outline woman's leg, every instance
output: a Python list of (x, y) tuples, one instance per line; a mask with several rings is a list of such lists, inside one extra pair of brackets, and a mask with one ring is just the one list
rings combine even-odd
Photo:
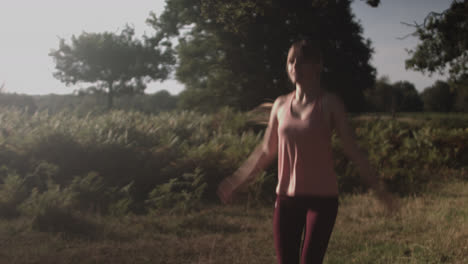
[(276, 200), (273, 221), (273, 225), (275, 248), (278, 261), (278, 264), (299, 264), (300, 254), (300, 244), (302, 236), (302, 233), (306, 219), (307, 210), (303, 207), (292, 197), (278, 196)]
[(329, 240), (335, 223), (338, 209), (338, 198), (320, 198), (311, 202), (311, 206), (307, 209), (307, 217), (305, 230), (305, 234), (302, 252), (301, 261), (302, 264), (318, 264), (322, 263), (327, 249)]

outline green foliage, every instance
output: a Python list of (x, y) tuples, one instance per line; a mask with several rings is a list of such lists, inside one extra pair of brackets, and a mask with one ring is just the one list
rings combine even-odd
[(98, 172), (91, 172), (83, 176), (75, 176), (70, 184), (67, 188), (73, 195), (74, 202), (73, 203), (73, 208), (83, 211), (96, 211), (100, 212), (106, 209), (109, 202), (109, 194), (104, 183), (103, 178), (99, 176)]
[(47, 190), (49, 184), (56, 181), (60, 179), (59, 172), (59, 167), (56, 165), (43, 160), (40, 160), (34, 167), (32, 171), (26, 175), (25, 180), (25, 184), (28, 190), (29, 191), (35, 188), (40, 192)]
[(0, 186), (0, 217), (11, 218), (20, 215), (16, 207), (27, 198), (28, 194), (27, 190), (24, 184), (25, 180), (17, 174), (9, 173), (6, 177), (2, 177), (2, 180)]
[(21, 95), (14, 93), (15, 94), (7, 93), (1, 93), (0, 91), (0, 107), (13, 107), (21, 109), (23, 109), (27, 112), (31, 114), (35, 112), (38, 108), (35, 102), (31, 96), (25, 95)]
[[(164, 112), (157, 115), (149, 115), (139, 112), (111, 111), (104, 114), (81, 117), (67, 112), (60, 112), (54, 115), (43, 112), (30, 115), (23, 111), (10, 109), (0, 112), (0, 131), (7, 131), (0, 134), (0, 157), (3, 166), (0, 172), (0, 209), (13, 217), (21, 213), (36, 219), (49, 219), (49, 215), (56, 215), (75, 217), (75, 213), (97, 212), (105, 214), (120, 215), (151, 212), (157, 213), (162, 210), (187, 211), (198, 208), (200, 204), (217, 203), (216, 189), (220, 181), (234, 172), (261, 141), (264, 131), (255, 132), (249, 128), (249, 114), (239, 112), (229, 108), (223, 108), (217, 112), (209, 115), (191, 111)], [(370, 161), (392, 190), (405, 195), (420, 192), (430, 184), (446, 179), (449, 170), (463, 170), (468, 162), (468, 149), (464, 144), (468, 140), (467, 115), (443, 115), (439, 113), (419, 113), (412, 115), (414, 122), (402, 122), (394, 120), (353, 121), (359, 143), (368, 153)], [(335, 162), (335, 169), (338, 175), (341, 193), (365, 191), (356, 169), (343, 153), (338, 139), (335, 134), (332, 140)], [(246, 190), (249, 202), (272, 201), (277, 180), (277, 166), (272, 165), (267, 171), (259, 175)]]
[(114, 187), (110, 189), (110, 193), (112, 194), (110, 202), (108, 208), (108, 213), (115, 216), (122, 216), (127, 214), (131, 212), (133, 208), (134, 204), (134, 200), (132, 197), (131, 192), (134, 186), (134, 180), (129, 183), (121, 188)]
[(412, 83), (405, 81), (401, 81), (391, 84), (387, 77), (381, 77), (376, 82), (375, 89), (366, 91), (365, 95), (367, 100), (369, 103), (369, 108), (371, 111), (388, 112), (415, 112), (423, 110), (423, 101)]
[[(186, 89), (180, 95), (179, 107), (210, 112), (227, 105), (244, 110), (252, 108), (267, 100), (272, 100), (287, 91), (289, 81), (285, 72), (285, 63), (288, 49), (292, 43), (300, 37), (312, 37), (314, 41), (322, 42), (325, 68), (322, 80), (326, 88), (341, 95), (350, 111), (361, 111), (364, 104), (363, 90), (372, 88), (375, 77), (375, 70), (369, 63), (372, 52), (369, 41), (362, 38), (362, 29), (351, 12), (349, 0), (331, 1), (255, 1), (251, 0), (230, 2), (209, 0), (196, 1), (190, 0), (168, 0), (164, 11), (158, 18), (153, 12), (147, 21), (157, 32), (153, 39), (169, 41), (177, 36), (179, 44), (175, 49), (178, 56), (178, 65), (176, 69), (176, 78), (185, 85)], [(379, 1), (366, 1), (375, 7)]]
[(397, 111), (404, 112), (415, 112), (423, 110), (423, 102), (418, 92), (413, 84), (407, 81), (399, 81), (395, 83), (394, 82), (393, 86), (396, 92)]
[(207, 184), (204, 179), (204, 175), (201, 170), (198, 168), (192, 173), (185, 173), (179, 178), (173, 178), (167, 183), (158, 186), (149, 193), (149, 198), (146, 202), (151, 212), (156, 213), (158, 209), (166, 209), (170, 208), (177, 211), (180, 210), (184, 212), (198, 206), (205, 191), (207, 186)]
[(6, 165), (20, 171), (27, 179), (29, 191), (35, 187), (40, 194), (47, 189), (47, 182), (51, 181), (74, 194), (74, 210), (93, 210), (118, 214), (130, 211), (142, 213), (146, 211), (144, 202), (155, 187), (165, 183), (174, 178), (187, 182), (186, 175), (196, 172), (198, 168), (203, 171), (209, 192), (204, 192), (204, 200), (216, 199), (213, 190), (222, 178), (235, 170), (242, 160), (260, 140), (259, 136), (247, 130), (247, 116), (227, 107), (210, 116), (194, 112), (186, 111), (161, 113), (157, 115), (146, 115), (140, 112), (113, 111), (101, 115), (80, 117), (67, 112), (50, 115), (44, 112), (31, 116), (18, 111), (13, 111), (2, 116), (2, 129), (17, 131), (2, 138), (3, 142), (0, 148), (0, 154), (9, 152), (8, 157), (16, 157)]
[(37, 188), (33, 188), (31, 193), (29, 197), (21, 204), (20, 209), (24, 214), (33, 218), (41, 216), (54, 209), (61, 210), (66, 210), (72, 207), (74, 198), (74, 193), (67, 189), (62, 188), (58, 185), (54, 183), (49, 182), (47, 190), (43, 192), (39, 192)]
[(413, 34), (419, 38), (420, 42), (415, 50), (409, 50), (410, 57), (406, 62), (406, 67), (419, 71), (432, 73), (437, 72), (443, 73), (446, 68), (449, 68), (449, 72), (452, 80), (462, 79), (466, 79), (468, 74), (468, 34), (466, 34), (466, 25), (468, 22), (468, 0), (462, 1), (453, 1), (448, 9), (440, 13), (432, 12), (427, 15), (422, 24), (415, 24), (416, 30)]
[(424, 111), (441, 112), (448, 112), (452, 110), (454, 101), (454, 95), (450, 88), (449, 84), (445, 82), (441, 81), (436, 81), (433, 86), (427, 88), (422, 92), (422, 96), (424, 103)]
[[(52, 182), (48, 182), (47, 190), (40, 192), (37, 188), (33, 188), (29, 197), (22, 202), (17, 208), (31, 220), (31, 227), (35, 230), (47, 232), (56, 232), (68, 236), (85, 236), (91, 238), (98, 234), (96, 225), (81, 214), (74, 210), (84, 202), (83, 195), (89, 193), (88, 189), (83, 188), (87, 184), (83, 182), (94, 179), (96, 175), (90, 174), (82, 180), (76, 180), (73, 185), (68, 188), (63, 188)], [(81, 188), (77, 188), (79, 185)]]
[(450, 83), (450, 86), (454, 88), (455, 92), (455, 98), (453, 108), (456, 111), (461, 112), (468, 113), (468, 75), (467, 78), (455, 81)]
[(434, 145), (431, 139), (432, 133), (430, 127), (424, 127), (417, 129), (406, 126), (394, 121), (376, 121), (375, 125), (370, 123), (364, 127), (359, 127), (358, 135), (362, 140), (365, 135), (364, 145), (364, 149), (368, 150), (368, 154), (370, 161), (378, 171), (380, 176), (385, 181), (392, 191), (404, 194), (415, 193), (420, 191), (431, 181), (437, 181), (436, 176), (438, 169), (448, 165), (450, 156), (449, 156)]
[(64, 39), (60, 40), (59, 49), (51, 51), (49, 55), (53, 57), (56, 63), (57, 72), (54, 73), (54, 77), (67, 84), (74, 84), (78, 82), (95, 83), (94, 90), (102, 90), (107, 89), (108, 103), (110, 109), (113, 105), (113, 99), (114, 95), (143, 93), (146, 87), (145, 83), (150, 79), (157, 80), (164, 80), (168, 75), (170, 71), (170, 65), (174, 63), (174, 58), (170, 48), (163, 51), (153, 46), (156, 43), (143, 42), (133, 39), (134, 33), (134, 29), (127, 25), (119, 35), (110, 32), (98, 33), (84, 33), (77, 37), (73, 36), (70, 45), (66, 43)]

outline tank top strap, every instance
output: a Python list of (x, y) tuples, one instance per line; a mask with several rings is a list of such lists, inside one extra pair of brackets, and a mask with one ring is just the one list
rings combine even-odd
[[(321, 91), (319, 95), (317, 97), (314, 103), (315, 104), (314, 108), (317, 107), (318, 107), (319, 115), (322, 117), (324, 117), (323, 110), (323, 99), (325, 92), (326, 91)], [(290, 92), (289, 100), (286, 101), (288, 106), (289, 106), (287, 112), (289, 115), (293, 116), (292, 109), (292, 103), (293, 99), (295, 96), (295, 92), (294, 90), (291, 94)]]

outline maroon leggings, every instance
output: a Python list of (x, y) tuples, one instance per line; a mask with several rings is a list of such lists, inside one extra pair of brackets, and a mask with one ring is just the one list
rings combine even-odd
[[(313, 196), (291, 197), (279, 195), (276, 199), (273, 221), (274, 236), (276, 253), (279, 264), (299, 264), (299, 258), (302, 264), (317, 263), (322, 263), (328, 244), (336, 218), (338, 209), (338, 197), (315, 197)], [(302, 252), (300, 255), (301, 241), (304, 227), (305, 225), (304, 237), (302, 244)]]

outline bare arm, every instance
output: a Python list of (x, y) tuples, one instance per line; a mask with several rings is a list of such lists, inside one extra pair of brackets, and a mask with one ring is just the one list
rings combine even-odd
[(258, 145), (248, 158), (241, 166), (231, 177), (230, 179), (236, 187), (246, 185), (244, 184), (248, 183), (253, 180), (254, 176), (268, 167), (275, 158), (277, 154), (278, 148), (278, 141), (277, 128), (278, 124), (277, 115), (277, 111), (279, 103), (279, 99), (277, 99), (273, 105), (270, 114), (268, 125), (266, 130), (264, 136), (262, 143)]
[(347, 123), (345, 109), (343, 104), (339, 98), (333, 95), (332, 94), (330, 104), (332, 112), (333, 124), (341, 141), (344, 151), (348, 158), (356, 164), (360, 175), (365, 183), (373, 189), (374, 189), (377, 197), (389, 210), (391, 212), (395, 211), (399, 207), (397, 203), (390, 193), (387, 192), (382, 184), (378, 180), (376, 173), (372, 169), (370, 164), (365, 154), (359, 148), (355, 139), (353, 130), (351, 128)]
[(370, 187), (375, 189), (378, 188), (378, 181), (375, 173), (372, 169), (370, 164), (364, 152), (360, 150), (356, 141), (354, 134), (354, 132), (349, 125), (346, 119), (346, 113), (345, 108), (341, 100), (335, 95), (330, 95), (330, 103), (332, 114), (333, 124), (340, 139), (343, 147), (344, 152), (348, 158), (356, 164), (360, 175), (365, 183), (369, 185)]
[(222, 181), (218, 189), (218, 194), (223, 201), (224, 202), (230, 202), (232, 193), (247, 186), (255, 177), (259, 173), (267, 168), (275, 158), (277, 156), (278, 148), (278, 143), (277, 126), (278, 128), (277, 111), (282, 99), (279, 97), (274, 103), (271, 110), (268, 124), (262, 143), (258, 145), (248, 158), (233, 175), (226, 178)]

